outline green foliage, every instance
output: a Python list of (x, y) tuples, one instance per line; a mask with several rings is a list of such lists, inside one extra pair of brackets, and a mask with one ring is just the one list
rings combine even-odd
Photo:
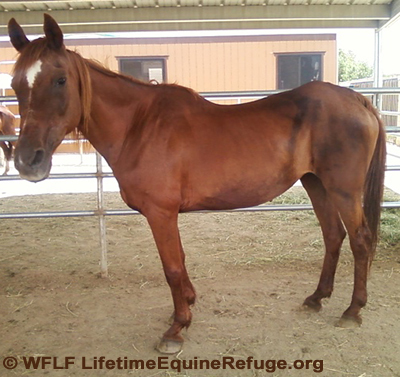
[[(380, 245), (384, 248), (390, 249), (395, 248), (400, 246), (400, 208), (394, 208), (392, 209), (385, 209), (382, 211), (380, 233)], [(386, 202), (400, 202), (400, 196), (390, 190), (386, 189), (383, 200)]]
[(350, 51), (346, 52), (340, 49), (339, 52), (339, 82), (349, 81), (354, 80), (365, 78), (370, 78), (373, 73), (373, 68), (366, 63), (358, 60), (354, 52)]
[(400, 222), (399, 209), (386, 209), (382, 212), (381, 223), (381, 245), (385, 248), (390, 248), (400, 244), (400, 227), (399, 229)]

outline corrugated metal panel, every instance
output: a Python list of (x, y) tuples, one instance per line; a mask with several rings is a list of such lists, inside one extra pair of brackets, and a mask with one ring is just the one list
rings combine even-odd
[(228, 0), (203, 0), (202, 3), (205, 6), (216, 6), (226, 3), (224, 2)]
[(48, 8), (47, 7), (46, 11), (56, 11), (65, 10), (69, 10), (70, 7), (65, 3), (64, 3), (53, 2), (46, 4)]
[(128, 0), (114, 0), (113, 2), (115, 7), (118, 8), (127, 8), (133, 6), (133, 3), (135, 2)]
[(113, 9), (113, 2), (111, 1), (105, 1), (103, 2), (89, 2), (89, 5), (90, 9)]
[(180, 2), (181, 6), (200, 6), (201, 3), (201, 6), (205, 4), (204, 3), (202, 0), (181, 0)]
[(33, 3), (31, 4), (26, 4), (22, 5), (26, 8), (26, 11), (46, 11), (47, 9), (46, 5), (41, 3)]
[[(78, 0), (62, 1), (58, 0), (48, 1), (4, 1), (0, 2), (1, 9), (9, 11), (24, 11), (28, 10), (35, 11), (44, 11), (49, 9), (58, 10), (67, 10), (71, 8), (76, 9), (110, 9), (119, 8), (146, 7), (164, 6), (168, 7), (202, 5), (218, 5), (222, 2), (218, 0), (185, 0), (181, 1), (167, 0), (116, 0), (112, 1), (108, 0), (98, 0), (86, 1)], [(259, 4), (276, 5), (341, 5), (352, 4), (354, 5), (391, 4), (392, 0), (263, 0), (223, 0), (223, 4), (227, 6), (242, 5), (240, 4), (249, 5)]]
[(245, 4), (249, 6), (260, 5), (266, 5), (267, 3), (267, 1), (265, 0), (246, 0), (245, 3)]
[(380, 28), (400, 16), (400, 0), (94, 0), (90, 1), (80, 0), (50, 0), (46, 1), (27, 0), (23, 1), (0, 1), (0, 36), (7, 36), (7, 23), (11, 17), (15, 17), (20, 24), (29, 29), (28, 33), (37, 34), (42, 32), (43, 12), (49, 12), (59, 22), (65, 33), (77, 33), (155, 30), (159, 31), (168, 30), (232, 29), (323, 28), (353, 27), (364, 28)]

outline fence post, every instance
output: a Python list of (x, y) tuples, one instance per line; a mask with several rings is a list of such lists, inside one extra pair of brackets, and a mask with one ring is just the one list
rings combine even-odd
[(108, 277), (107, 249), (106, 229), (104, 207), (103, 175), (102, 164), (102, 158), (100, 154), (96, 151), (96, 162), (97, 190), (97, 209), (99, 222), (100, 242), (100, 248), (101, 252), (100, 261), (100, 271), (101, 277), (105, 278)]

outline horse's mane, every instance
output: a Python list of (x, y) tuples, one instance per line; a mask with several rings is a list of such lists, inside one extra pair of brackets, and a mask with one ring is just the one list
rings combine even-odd
[(92, 69), (96, 70), (96, 71), (109, 77), (114, 77), (114, 78), (118, 77), (135, 84), (146, 85), (150, 86), (152, 84), (141, 81), (137, 79), (130, 76), (125, 75), (111, 70), (105, 66), (100, 62), (96, 60), (83, 58), (79, 53), (75, 52), (77, 54), (83, 59), (84, 59), (87, 65)]
[[(163, 84), (154, 85), (153, 83), (145, 82), (129, 76), (110, 70), (98, 61), (83, 58), (78, 52), (66, 49), (67, 56), (76, 67), (76, 71), (79, 75), (80, 87), (80, 95), (82, 103), (82, 109), (83, 113), (81, 122), (84, 133), (87, 129), (90, 118), (92, 95), (92, 88), (89, 68), (109, 77), (115, 78), (119, 78), (134, 85), (144, 85), (149, 87), (170, 88), (178, 88), (188, 93), (196, 98), (201, 98), (200, 95), (191, 89), (174, 84)], [(20, 71), (25, 71), (33, 65), (37, 61), (51, 50), (47, 43), (45, 38), (39, 38), (26, 45), (16, 62), (14, 67), (13, 72)]]
[(87, 65), (98, 72), (110, 77), (120, 78), (127, 82), (138, 85), (143, 85), (154, 88), (155, 86), (165, 88), (178, 88), (185, 91), (189, 93), (195, 97), (201, 97), (197, 92), (189, 88), (175, 84), (159, 83), (154, 81), (146, 82), (124, 74), (117, 72), (113, 71), (106, 67), (101, 63), (95, 60), (91, 59), (87, 59), (83, 58), (80, 54), (76, 53), (83, 59), (84, 59)]

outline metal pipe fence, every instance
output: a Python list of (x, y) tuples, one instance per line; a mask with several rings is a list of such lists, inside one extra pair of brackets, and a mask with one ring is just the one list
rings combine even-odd
[[(92, 210), (78, 211), (24, 212), (0, 213), (0, 219), (23, 219), (46, 218), (75, 217), (80, 217), (97, 216), (99, 220), (100, 260), (100, 267), (102, 277), (108, 276), (107, 257), (106, 224), (105, 216), (136, 215), (140, 212), (127, 209), (105, 209), (104, 204), (104, 196), (103, 179), (106, 178), (114, 177), (112, 173), (103, 172), (101, 156), (96, 152), (96, 173), (73, 173), (51, 174), (48, 179), (71, 179), (96, 178), (97, 182), (97, 208)], [(211, 101), (235, 100), (240, 104), (243, 100), (256, 99), (280, 92), (277, 89), (273, 91), (259, 91), (245, 92), (239, 91), (233, 92), (213, 93), (209, 92), (200, 94)], [(220, 212), (252, 212), (275, 211), (291, 211), (312, 210), (312, 204), (298, 204), (282, 205), (270, 204), (253, 207), (219, 211)], [(387, 94), (400, 94), (400, 88), (367, 88), (357, 90), (358, 92), (379, 98), (380, 95)], [(382, 208), (400, 208), (400, 202), (383, 202)], [(4, 96), (0, 96), (0, 103), (8, 103), (16, 101), (16, 97)], [(0, 176), (0, 181), (20, 180), (19, 176), (15, 175), (8, 176)], [(0, 136), (0, 141), (16, 141), (18, 136)], [(387, 166), (386, 171), (400, 171), (400, 166)], [(213, 211), (204, 210), (202, 211), (196, 211), (191, 213), (208, 213)], [(400, 130), (390, 130), (390, 132), (399, 132)], [(379, 104), (378, 98), (374, 102)]]

